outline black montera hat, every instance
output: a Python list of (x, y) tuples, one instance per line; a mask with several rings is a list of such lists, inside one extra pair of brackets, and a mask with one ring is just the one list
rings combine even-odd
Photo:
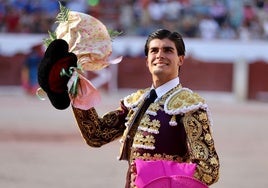
[(70, 103), (70, 99), (69, 97), (67, 84), (69, 80), (69, 77), (65, 75), (61, 75), (60, 73), (64, 68), (67, 72), (70, 67), (77, 67), (77, 58), (75, 54), (68, 52), (68, 48), (69, 48), (68, 44), (65, 40), (59, 39), (55, 39), (57, 40), (52, 41), (46, 50), (44, 56), (39, 65), (38, 70), (38, 81), (40, 86), (46, 93), (51, 103), (56, 109), (63, 110), (69, 107)]

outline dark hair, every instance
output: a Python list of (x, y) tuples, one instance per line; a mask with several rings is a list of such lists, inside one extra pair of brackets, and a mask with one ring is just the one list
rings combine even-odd
[(172, 32), (168, 30), (164, 29), (159, 29), (149, 35), (147, 39), (145, 44), (145, 48), (144, 51), (146, 56), (148, 55), (149, 45), (150, 42), (154, 39), (164, 39), (166, 38), (174, 42), (175, 45), (178, 53), (178, 56), (185, 55), (185, 47), (184, 42), (181, 35), (177, 32)]

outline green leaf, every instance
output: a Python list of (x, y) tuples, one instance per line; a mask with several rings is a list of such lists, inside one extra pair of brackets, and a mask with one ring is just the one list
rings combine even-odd
[(52, 32), (48, 31), (49, 37), (43, 40), (44, 45), (47, 47), (48, 47), (50, 43), (56, 39), (57, 39), (56, 33), (54, 32)]
[(120, 32), (115, 30), (109, 29), (107, 29), (108, 32), (112, 40), (114, 39), (123, 33), (121, 30)]
[(68, 21), (68, 19), (69, 9), (65, 7), (59, 2), (60, 7), (60, 11), (56, 17), (56, 23), (58, 23)]

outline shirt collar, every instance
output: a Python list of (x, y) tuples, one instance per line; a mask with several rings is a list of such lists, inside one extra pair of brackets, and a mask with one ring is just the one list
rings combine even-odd
[[(180, 82), (179, 77), (177, 77), (173, 79), (162, 85), (155, 89), (157, 96), (157, 101), (160, 98), (166, 93), (170, 90), (175, 87), (179, 84), (180, 84)], [(153, 89), (153, 86), (152, 87)]]

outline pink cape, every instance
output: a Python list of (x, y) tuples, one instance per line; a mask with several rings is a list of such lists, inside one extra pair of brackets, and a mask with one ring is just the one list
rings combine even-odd
[[(201, 182), (193, 178), (194, 173), (196, 168), (196, 164), (188, 163), (180, 163), (172, 161), (163, 160), (149, 161), (144, 161), (136, 158), (135, 162), (137, 173), (135, 183), (138, 188), (176, 188), (206, 188), (207, 186)], [(176, 186), (180, 184), (182, 186)]]
[(162, 177), (155, 179), (144, 186), (143, 188), (207, 188), (209, 187), (202, 182), (198, 180), (188, 176), (183, 176), (179, 175), (177, 176), (168, 176)]

